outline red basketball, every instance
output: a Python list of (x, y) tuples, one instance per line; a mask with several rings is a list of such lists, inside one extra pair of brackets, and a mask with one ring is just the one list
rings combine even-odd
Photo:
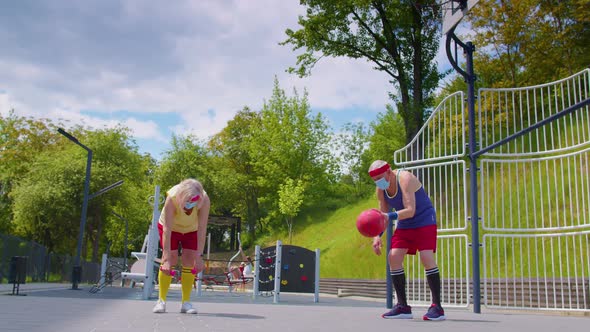
[(378, 235), (385, 230), (385, 226), (384, 219), (382, 214), (379, 210), (375, 209), (369, 209), (361, 212), (357, 218), (356, 225), (357, 229), (363, 236), (368, 237), (373, 237)]

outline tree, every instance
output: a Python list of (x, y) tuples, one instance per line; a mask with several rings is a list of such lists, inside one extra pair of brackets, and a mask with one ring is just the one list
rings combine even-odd
[(341, 176), (340, 180), (341, 184), (344, 188), (350, 188), (347, 193), (343, 198), (350, 202), (354, 201), (366, 195), (368, 191), (366, 187), (366, 171), (362, 159), (365, 152), (369, 147), (369, 140), (372, 134), (370, 130), (363, 122), (358, 123), (348, 123), (343, 126), (341, 133), (338, 134), (335, 141), (337, 146), (334, 150), (337, 151), (339, 166), (341, 170)]
[[(403, 122), (399, 114), (395, 113), (389, 105), (387, 111), (384, 113), (380, 113), (375, 121), (371, 123), (371, 129), (373, 134), (369, 140), (369, 146), (363, 155), (362, 161), (363, 165), (363, 170), (367, 172), (371, 162), (378, 159), (387, 161), (393, 158), (394, 152), (404, 146), (404, 137), (406, 137)], [(364, 177), (369, 181), (371, 180), (367, 177)]]
[(246, 227), (250, 239), (256, 239), (256, 227), (261, 214), (258, 202), (260, 188), (257, 185), (258, 174), (256, 173), (250, 150), (254, 129), (260, 125), (260, 113), (252, 111), (246, 107), (235, 115), (221, 132), (213, 136), (209, 143), (209, 147), (214, 155), (213, 160), (216, 166), (212, 169), (215, 184), (224, 190), (220, 191), (217, 197), (220, 208), (246, 221)]
[(537, 0), (507, 1), (481, 0), (466, 17), (475, 32), (473, 40), (479, 51), (475, 53), (474, 65), (481, 85), (488, 87), (518, 87), (545, 83), (571, 75), (587, 67), (590, 59), (590, 2), (586, 0), (561, 1)]
[(12, 228), (12, 207), (13, 201), (10, 195), (16, 185), (27, 173), (31, 167), (33, 161), (39, 153), (54, 148), (57, 144), (54, 132), (56, 127), (51, 122), (46, 119), (36, 119), (21, 117), (16, 115), (12, 109), (6, 117), (0, 115), (0, 227), (0, 232), (10, 232)]
[[(156, 182), (160, 185), (163, 191), (167, 190), (178, 183), (187, 178), (193, 178), (199, 180), (203, 185), (205, 189), (210, 194), (213, 187), (213, 182), (210, 177), (210, 153), (206, 146), (205, 142), (191, 135), (186, 136), (172, 136), (171, 149), (166, 151), (160, 163), (155, 175)], [(212, 211), (214, 203), (212, 199)]]
[(279, 186), (279, 207), (280, 213), (284, 216), (288, 226), (289, 241), (290, 245), (292, 243), (293, 227), (294, 219), (298, 214), (304, 198), (304, 187), (301, 180), (294, 181), (293, 179), (287, 178), (284, 183)]
[(306, 91), (301, 98), (295, 89), (293, 97), (287, 97), (285, 93), (280, 87), (276, 77), (271, 98), (265, 102), (261, 111), (260, 125), (252, 132), (252, 138), (249, 150), (257, 179), (257, 185), (260, 190), (258, 199), (261, 209), (265, 212), (264, 219), (270, 222), (278, 222), (280, 215), (278, 204), (278, 188), (289, 178), (302, 181), (306, 193), (305, 204), (324, 204), (328, 191), (329, 184), (334, 181), (332, 175), (335, 168), (334, 161), (329, 149), (330, 138), (329, 129), (321, 114), (312, 116), (308, 101)]
[(438, 48), (440, 33), (441, 11), (437, 1), (365, 0), (302, 0), (301, 4), (307, 7), (306, 16), (299, 16), (299, 24), (302, 28), (296, 31), (286, 29), (287, 38), (281, 45), (292, 44), (294, 50), (304, 48), (305, 52), (297, 57), (297, 68), (289, 68), (289, 72), (296, 73), (300, 76), (309, 75), (311, 70), (322, 57), (348, 57), (356, 59), (364, 59), (374, 64), (376, 69), (385, 73), (391, 78), (391, 82), (398, 90), (397, 94), (390, 93), (404, 122), (406, 130), (406, 142), (410, 142), (424, 122), (424, 110), (432, 104), (431, 94), (437, 86), (441, 76), (434, 61)]
[[(29, 120), (31, 124), (39, 122), (36, 126), (55, 129), (51, 131), (42, 131), (44, 135), (37, 148), (21, 144), (19, 154), (32, 156), (24, 162), (17, 162), (13, 160), (15, 168), (21, 171), (9, 194), (12, 203), (11, 210), (13, 214), (12, 223), (15, 234), (37, 242), (45, 246), (51, 251), (73, 253), (77, 242), (83, 196), (83, 189), (85, 174), (86, 152), (57, 133), (56, 126), (48, 120)], [(130, 221), (130, 234), (139, 231), (145, 235), (147, 228), (142, 227), (150, 213), (144, 201), (150, 164), (148, 159), (137, 154), (137, 148), (129, 138), (127, 128), (118, 128), (92, 131), (78, 127), (67, 130), (92, 149), (94, 154), (90, 188), (93, 193), (119, 180), (126, 181), (123, 186), (92, 199), (89, 205), (82, 257), (87, 258), (88, 248), (92, 252), (91, 259), (96, 262), (100, 250), (106, 249), (107, 243), (115, 243), (115, 247), (121, 252), (124, 240), (122, 235), (124, 227), (118, 220), (114, 223), (111, 218), (110, 211), (116, 208), (119, 212), (124, 211)]]

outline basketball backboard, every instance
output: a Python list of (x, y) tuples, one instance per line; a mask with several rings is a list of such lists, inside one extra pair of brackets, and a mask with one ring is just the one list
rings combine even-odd
[(443, 8), (443, 26), (442, 30), (443, 34), (446, 34), (458, 24), (466, 13), (480, 0), (441, 0)]

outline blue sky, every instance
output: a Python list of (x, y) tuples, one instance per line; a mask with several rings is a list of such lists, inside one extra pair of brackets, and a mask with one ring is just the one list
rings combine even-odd
[[(57, 120), (62, 119), (96, 128), (111, 127), (122, 124), (130, 128), (142, 153), (146, 152), (159, 159), (163, 150), (169, 149), (170, 136), (192, 134), (204, 139), (220, 131), (239, 109), (247, 106), (257, 111), (272, 92), (273, 78), (277, 77), (281, 87), (290, 94), (294, 87), (300, 92), (307, 88), (313, 112), (322, 112), (336, 132), (347, 122), (372, 122), (389, 101), (387, 93), (392, 89), (385, 74), (374, 70), (367, 61), (342, 58), (323, 58), (307, 79), (286, 73), (285, 69), (295, 64), (297, 54), (288, 46), (277, 45), (285, 39), (285, 28), (297, 29), (297, 15), (305, 13), (298, 0), (179, 0), (171, 2), (132, 0), (59, 1), (43, 0), (3, 1), (0, 16), (0, 113), (5, 115), (13, 107), (18, 115)], [(441, 49), (438, 59), (439, 65), (447, 66), (448, 62)]]

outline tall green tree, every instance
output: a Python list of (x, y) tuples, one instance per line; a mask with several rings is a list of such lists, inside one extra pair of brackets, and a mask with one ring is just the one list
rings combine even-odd
[(213, 154), (213, 161), (216, 165), (212, 171), (216, 185), (225, 190), (219, 190), (218, 203), (223, 210), (246, 221), (246, 230), (251, 240), (256, 239), (256, 229), (261, 215), (258, 200), (260, 190), (257, 184), (257, 175), (250, 149), (256, 128), (260, 125), (260, 114), (246, 107), (240, 110), (221, 132), (213, 136), (209, 143), (209, 147)]
[[(60, 142), (56, 148), (47, 148), (40, 152), (30, 161), (28, 170), (16, 185), (10, 195), (14, 202), (13, 207), (14, 217), (13, 222), (16, 234), (35, 241), (48, 247), (50, 251), (74, 253), (78, 237), (85, 176), (86, 151), (73, 144), (54, 131), (52, 140)], [(90, 194), (94, 193), (120, 180), (124, 181), (124, 185), (89, 200), (82, 258), (97, 261), (100, 252), (106, 250), (107, 243), (115, 243), (122, 250), (124, 225), (112, 218), (110, 211), (117, 209), (120, 214), (125, 214), (129, 221), (132, 236), (137, 231), (145, 234), (151, 209), (146, 209), (147, 201), (145, 203), (147, 176), (150, 172), (148, 160), (137, 153), (137, 148), (129, 138), (128, 130), (124, 128), (107, 129), (92, 131), (78, 127), (67, 130), (94, 151), (90, 185)]]
[(366, 185), (366, 172), (363, 161), (363, 156), (369, 147), (369, 140), (372, 135), (372, 131), (363, 122), (358, 123), (348, 123), (343, 126), (341, 132), (336, 135), (335, 141), (337, 146), (334, 150), (338, 156), (338, 165), (340, 169), (340, 182), (342, 186), (341, 191), (347, 191), (343, 198), (350, 202), (356, 201), (361, 197), (366, 196), (369, 191)]
[(305, 49), (297, 58), (297, 67), (288, 70), (302, 76), (309, 75), (311, 70), (322, 57), (346, 57), (365, 60), (374, 64), (376, 69), (388, 75), (397, 92), (390, 94), (404, 122), (406, 130), (406, 142), (410, 142), (424, 122), (424, 111), (432, 104), (431, 95), (441, 78), (434, 60), (437, 53), (440, 36), (441, 11), (437, 0), (416, 1), (384, 0), (302, 0), (301, 4), (306, 7), (306, 15), (299, 17), (300, 30), (286, 29), (287, 38), (282, 44), (291, 44), (294, 50)]
[(309, 106), (306, 92), (301, 98), (295, 90), (293, 97), (288, 97), (280, 87), (276, 77), (271, 98), (265, 102), (261, 111), (260, 125), (254, 130), (250, 148), (251, 157), (257, 176), (257, 184), (260, 189), (259, 203), (266, 214), (266, 219), (271, 224), (280, 225), (280, 212), (278, 206), (279, 199), (278, 194), (280, 186), (289, 178), (301, 182), (305, 190), (304, 206), (311, 204), (321, 205), (328, 193), (329, 184), (334, 181), (334, 161), (329, 149), (330, 137), (330, 130), (325, 120), (321, 114), (313, 115)]
[[(362, 169), (366, 175), (371, 162), (378, 159), (383, 160), (391, 160), (396, 150), (404, 147), (406, 134), (402, 118), (388, 105), (386, 111), (378, 115), (376, 120), (371, 123), (371, 130), (372, 134), (369, 139), (369, 145), (362, 158)], [(370, 177), (364, 176), (365, 180), (370, 182)]]
[[(166, 191), (186, 178), (194, 178), (201, 182), (211, 201), (210, 216), (221, 215), (231, 215), (231, 209), (230, 200), (227, 195), (235, 186), (235, 179), (225, 164), (220, 161), (221, 154), (215, 155), (215, 151), (211, 150), (206, 140), (200, 139), (192, 135), (185, 136), (173, 136), (170, 150), (166, 151), (155, 175), (156, 184), (160, 185), (161, 195), (165, 197)], [(228, 228), (210, 225), (207, 230), (211, 235), (211, 250), (226, 249), (225, 236)]]
[[(165, 152), (157, 170), (155, 176), (156, 183), (161, 186), (162, 193), (187, 178), (194, 178), (200, 181), (210, 195), (213, 185), (209, 174), (210, 152), (205, 141), (198, 138), (192, 135), (187, 136), (173, 136), (171, 140), (171, 148)], [(214, 204), (212, 199), (212, 205)]]
[(479, 84), (488, 87), (519, 87), (544, 83), (559, 79), (573, 74), (587, 67), (590, 60), (590, 2), (586, 0), (559, 1), (551, 0), (531, 0), (511, 1), (481, 0), (470, 12), (466, 18), (471, 24), (475, 33), (473, 41), (477, 48), (475, 55), (474, 64), (479, 80)]
[(12, 223), (13, 213), (12, 209), (13, 201), (10, 195), (16, 185), (29, 171), (33, 162), (39, 153), (55, 148), (57, 145), (55, 134), (55, 125), (46, 119), (36, 119), (18, 116), (13, 109), (5, 116), (0, 115), (0, 232), (10, 232), (12, 229)]

